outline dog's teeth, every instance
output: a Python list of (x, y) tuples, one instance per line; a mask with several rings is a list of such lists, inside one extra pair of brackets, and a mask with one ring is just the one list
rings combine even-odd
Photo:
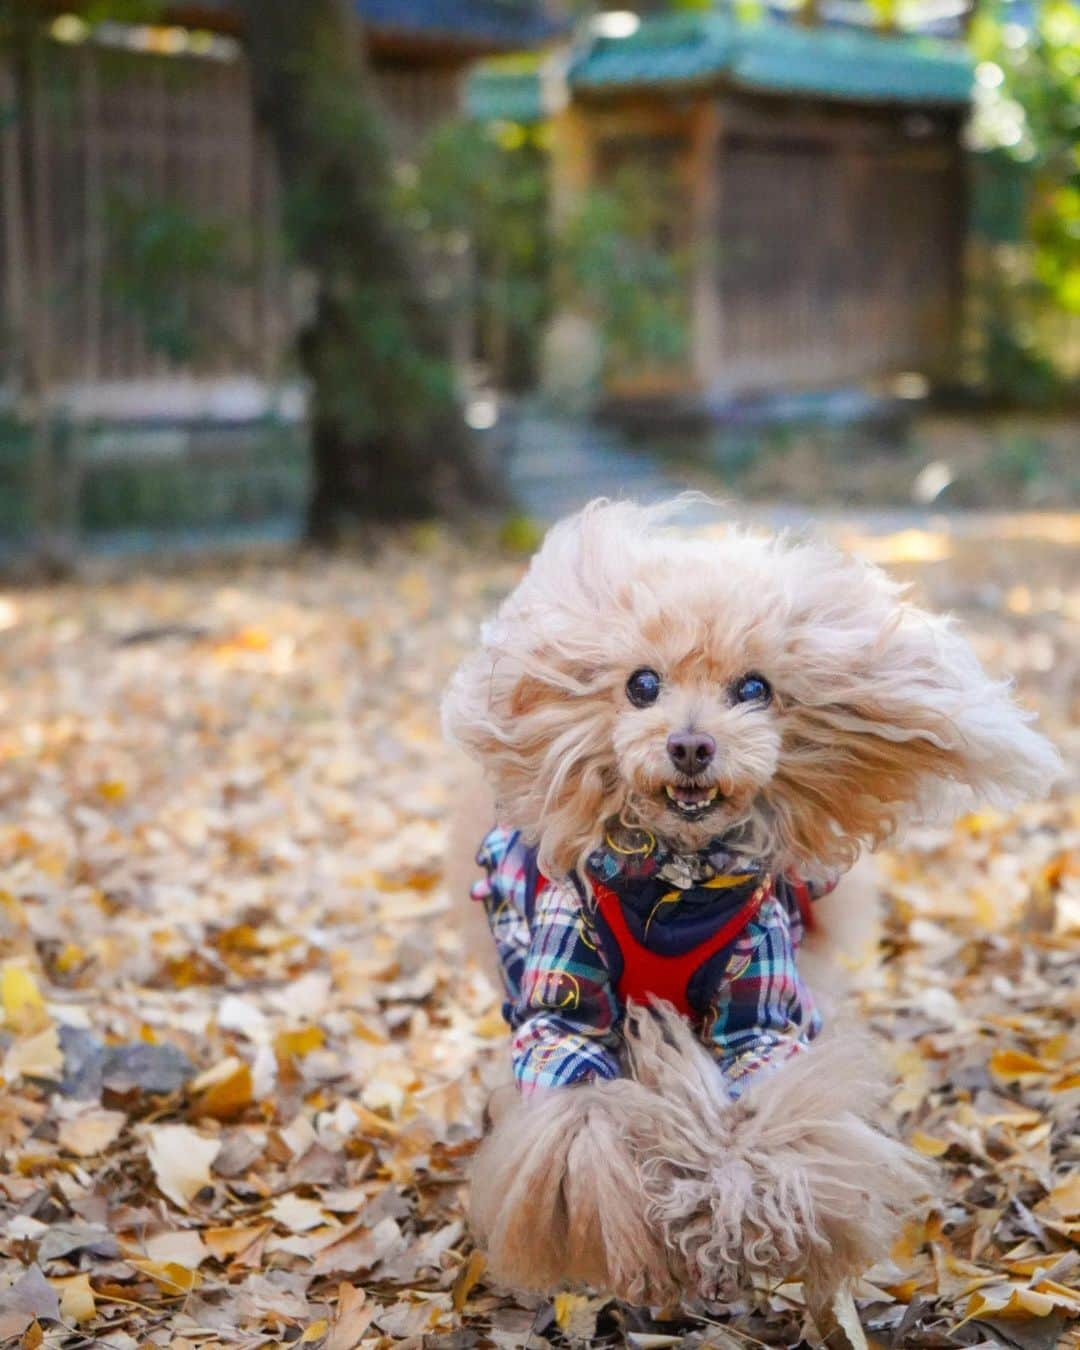
[(684, 812), (693, 813), (700, 811), (713, 802), (718, 794), (719, 789), (715, 787), (709, 789), (697, 800), (687, 800), (679, 796), (675, 786), (665, 784), (665, 792), (668, 798)]

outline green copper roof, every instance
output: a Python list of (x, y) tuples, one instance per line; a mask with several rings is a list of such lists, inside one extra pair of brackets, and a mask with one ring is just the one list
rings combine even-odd
[[(972, 90), (972, 62), (961, 45), (928, 38), (888, 36), (853, 28), (809, 28), (772, 21), (741, 24), (724, 13), (681, 13), (645, 19), (633, 35), (623, 38), (598, 38), (582, 42), (571, 54), (567, 77), (571, 94), (616, 92), (624, 90), (728, 86), (778, 94), (798, 94), (821, 99), (914, 104), (966, 104)], [(510, 68), (492, 62), (481, 64), (468, 81), (466, 101), (470, 114), (482, 120), (539, 121), (546, 115), (540, 77), (534, 69)]]
[(967, 53), (959, 46), (925, 38), (885, 36), (853, 28), (809, 28), (769, 21), (741, 24), (726, 14), (683, 13), (644, 20), (631, 37), (594, 39), (573, 54), (568, 78), (573, 89), (581, 91), (614, 91), (620, 89), (724, 83), (774, 93), (799, 93), (825, 98), (886, 102), (963, 104), (969, 100), (973, 73)]
[(542, 94), (541, 77), (535, 65), (530, 69), (508, 68), (497, 61), (483, 62), (468, 76), (465, 93), (465, 107), (469, 116), (479, 121), (503, 121), (530, 124), (543, 121), (546, 115)]

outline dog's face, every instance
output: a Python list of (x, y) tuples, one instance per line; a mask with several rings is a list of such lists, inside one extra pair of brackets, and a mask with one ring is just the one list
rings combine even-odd
[(683, 851), (694, 851), (746, 819), (773, 779), (783, 752), (779, 704), (769, 676), (742, 651), (671, 652), (670, 659), (634, 668), (617, 687), (624, 670), (612, 671), (614, 685), (611, 736), (613, 767), (625, 799), (620, 815)]
[(822, 544), (757, 538), (736, 531), (717, 539), (678, 538), (659, 532), (656, 512), (628, 505), (598, 503), (553, 530), (524, 578), (455, 677), (444, 708), (448, 730), (485, 766), (495, 790), (502, 819), (539, 843), (541, 865), (555, 873), (576, 868), (614, 820), (647, 830), (681, 851), (695, 851), (716, 838), (776, 865), (814, 869), (851, 863), (861, 846), (881, 842), (906, 816), (981, 795), (998, 801), (1044, 788), (1058, 767), (1054, 750), (1029, 728), (1003, 688), (986, 677), (967, 643), (946, 623), (913, 608), (881, 573)]

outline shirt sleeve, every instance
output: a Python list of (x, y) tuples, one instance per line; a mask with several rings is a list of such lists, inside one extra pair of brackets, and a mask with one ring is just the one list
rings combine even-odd
[(706, 1041), (722, 1071), (732, 1096), (738, 1096), (746, 1080), (767, 1065), (774, 1065), (805, 1048), (808, 1041), (820, 1031), (821, 1019), (810, 992), (798, 975), (792, 919), (785, 904), (775, 895), (736, 945), (712, 1003)]
[(577, 893), (571, 885), (551, 883), (537, 897), (529, 948), (525, 959), (519, 998), (511, 1013), (513, 1067), (518, 1084), (525, 1096), (538, 1089), (563, 1086), (597, 1078), (610, 1080), (619, 1076), (618, 1008), (605, 963)]

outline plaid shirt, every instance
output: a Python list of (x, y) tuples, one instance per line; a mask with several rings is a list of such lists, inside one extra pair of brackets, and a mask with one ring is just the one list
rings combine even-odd
[[(485, 838), (477, 857), (487, 876), (473, 887), (472, 899), (484, 903), (499, 956), (507, 997), (503, 1012), (513, 1032), (512, 1051), (515, 1076), (524, 1093), (597, 1078), (612, 1079), (621, 1075), (621, 1008), (595, 914), (569, 880), (548, 884), (538, 894), (534, 854), (515, 832), (496, 827)], [(750, 1074), (803, 1048), (820, 1028), (820, 1016), (796, 969), (796, 951), (803, 935), (803, 922), (794, 892), (801, 884), (780, 878), (774, 884), (772, 893), (736, 940), (695, 975), (701, 1039), (711, 1049), (735, 1097)], [(659, 914), (652, 939), (645, 924), (647, 944), (660, 948), (678, 919), (679, 905)], [(815, 899), (829, 888), (821, 886), (808, 892)]]

